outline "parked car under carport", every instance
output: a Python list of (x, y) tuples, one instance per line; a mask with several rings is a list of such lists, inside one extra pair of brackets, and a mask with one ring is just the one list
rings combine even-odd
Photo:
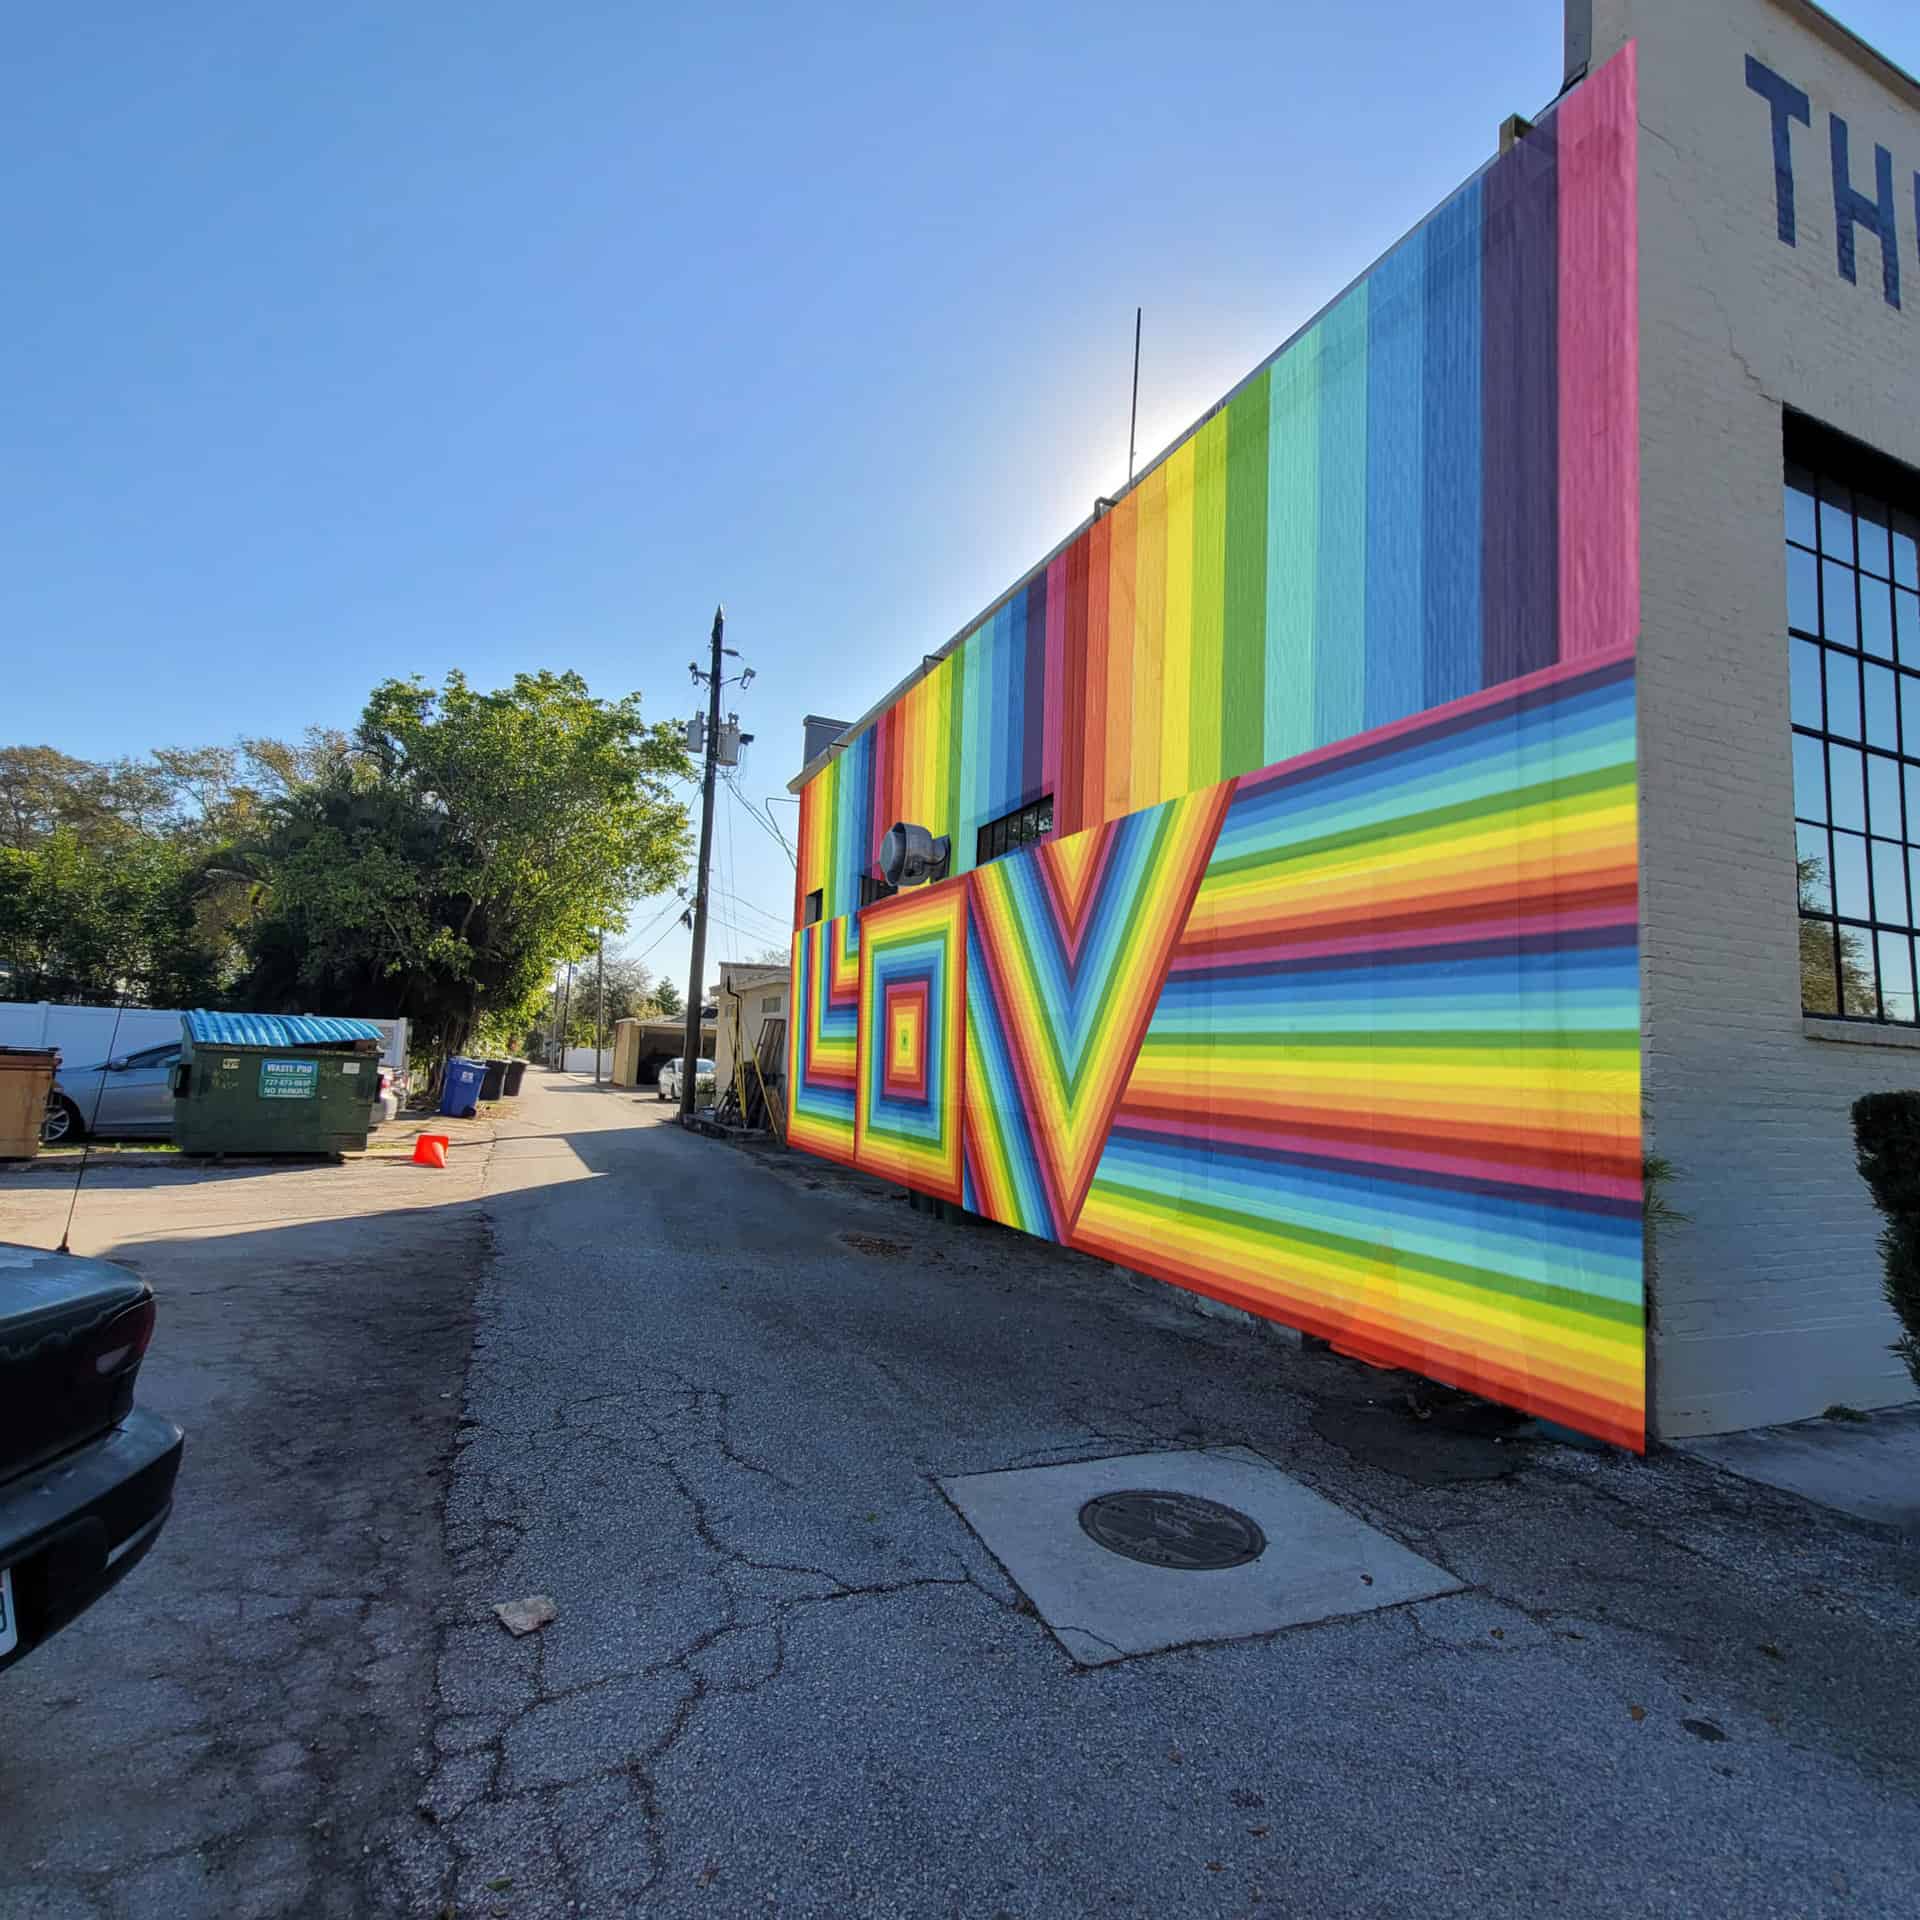
[[(657, 1099), (661, 1101), (678, 1101), (681, 1097), (684, 1060), (672, 1057), (661, 1066), (656, 1082)], [(701, 1058), (695, 1064), (694, 1103), (696, 1107), (711, 1105), (716, 1095), (715, 1064), (711, 1059)]]

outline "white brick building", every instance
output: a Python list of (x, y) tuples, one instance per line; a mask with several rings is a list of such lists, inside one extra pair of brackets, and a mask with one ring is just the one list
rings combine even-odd
[[(1673, 1437), (1908, 1400), (1913, 1385), (1887, 1348), (1895, 1325), (1882, 1299), (1874, 1213), (1854, 1168), (1849, 1105), (1862, 1092), (1920, 1085), (1920, 1044), (1907, 935), (1920, 901), (1920, 763), (1920, 717), (1920, 632), (1910, 544), (1889, 544), (1881, 507), (1920, 516), (1920, 85), (1804, 0), (1569, 0), (1568, 58), (1573, 73), (1639, 42), (1642, 530), (1642, 959), (1647, 1145), (1677, 1168), (1673, 1202), (1692, 1218), (1663, 1236), (1651, 1289), (1653, 1428)], [(1787, 455), (1867, 503), (1856, 549), (1837, 498), (1827, 509), (1834, 559), (1790, 551), (1782, 533)], [(1835, 932), (1798, 908), (1840, 912), (1838, 975), (1822, 966)], [(1817, 546), (1816, 511), (1796, 500), (1785, 524)], [(1825, 581), (1830, 608), (1808, 598), (1812, 579)], [(1830, 764), (1828, 792), (1808, 779)]]

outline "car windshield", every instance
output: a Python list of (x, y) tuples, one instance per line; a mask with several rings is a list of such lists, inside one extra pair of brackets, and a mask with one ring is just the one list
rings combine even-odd
[[(150, 1049), (132, 1055), (114, 1056), (127, 1069), (146, 1068), (169, 1064), (178, 1057), (181, 1049), (178, 1042), (171, 1045)], [(113, 1062), (101, 1059), (76, 1070), (82, 1072), (104, 1071)]]

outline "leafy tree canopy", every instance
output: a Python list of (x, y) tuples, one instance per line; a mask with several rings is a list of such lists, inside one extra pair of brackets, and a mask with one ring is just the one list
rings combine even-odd
[(536, 1020), (555, 961), (588, 957), (602, 929), (622, 929), (626, 901), (673, 884), (686, 866), (687, 812), (672, 782), (690, 769), (671, 729), (644, 725), (638, 696), (598, 701), (577, 674), (520, 674), (507, 689), (480, 693), (455, 672), (438, 691), (412, 679), (375, 688), (348, 752), (315, 781), (268, 803), (248, 859), (263, 888), (245, 994), (251, 1005), (302, 1005), (321, 1012), (385, 1004), (410, 1018), (429, 1056), (459, 1049), (483, 1014), (520, 1030)]

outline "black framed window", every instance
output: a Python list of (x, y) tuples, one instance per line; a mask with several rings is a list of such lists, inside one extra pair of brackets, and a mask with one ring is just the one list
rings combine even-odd
[(804, 924), (812, 924), (821, 920), (823, 916), (824, 900), (824, 889), (816, 889), (805, 895), (805, 917)]
[(1007, 853), (1045, 838), (1053, 829), (1053, 796), (1046, 795), (1032, 803), (985, 824), (978, 830), (975, 866), (983, 865)]
[(898, 888), (870, 874), (864, 874), (860, 877), (859, 892), (859, 905), (864, 907), (892, 896), (898, 892)]
[(1866, 455), (1852, 459), (1844, 445), (1804, 436), (1789, 448), (1785, 493), (1786, 576), (1802, 1003), (1808, 1015), (1920, 1025), (1913, 940), (1920, 921), (1920, 516), (1920, 478)]

